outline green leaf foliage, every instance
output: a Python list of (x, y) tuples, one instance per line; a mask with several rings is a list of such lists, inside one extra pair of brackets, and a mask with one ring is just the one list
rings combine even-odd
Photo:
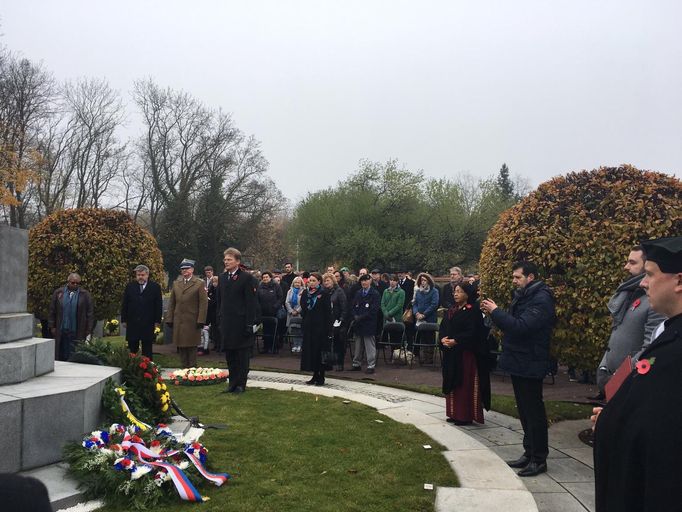
[(678, 179), (662, 173), (638, 170), (628, 164), (615, 168), (604, 167), (590, 171), (574, 172), (543, 183), (537, 190), (503, 213), (490, 231), (483, 247), (479, 266), (483, 284), (483, 292), (503, 306), (507, 306), (512, 292), (511, 275), (513, 261), (525, 259), (533, 261), (540, 267), (540, 275), (554, 291), (557, 304), (558, 322), (554, 330), (553, 351), (560, 361), (583, 369), (594, 369), (605, 349), (611, 327), (611, 320), (606, 303), (620, 282), (627, 277), (622, 268), (631, 247), (646, 239), (679, 235), (682, 231), (682, 183)]
[(296, 208), (291, 233), (292, 238), (299, 243), (302, 264), (306, 268), (323, 268), (332, 263), (357, 268), (361, 266), (374, 267), (389, 271), (406, 270), (424, 270), (439, 273), (454, 265), (475, 265), (487, 232), (499, 214), (513, 203), (492, 180), (475, 181), (465, 176), (454, 179), (425, 179), (422, 173), (400, 169), (396, 160), (384, 164), (362, 161), (358, 172), (335, 187), (309, 194)]
[(84, 208), (59, 211), (49, 216), (29, 231), (29, 266), (28, 291), (29, 309), (41, 318), (46, 318), (52, 293), (57, 288), (64, 285), (69, 273), (76, 272), (82, 277), (82, 286), (92, 294), (96, 319), (114, 318), (119, 313), (123, 291), (128, 281), (134, 277), (133, 269), (139, 264), (146, 264), (150, 269), (152, 279), (163, 284), (164, 280), (162, 256), (152, 235), (139, 226), (123, 211)]

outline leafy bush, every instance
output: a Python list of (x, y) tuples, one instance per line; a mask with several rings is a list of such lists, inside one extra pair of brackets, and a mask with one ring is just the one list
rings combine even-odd
[(508, 306), (512, 290), (511, 280), (512, 262), (527, 258), (539, 265), (541, 276), (553, 290), (557, 301), (558, 322), (554, 331), (553, 350), (560, 361), (587, 370), (595, 367), (605, 348), (612, 323), (605, 304), (625, 275), (622, 267), (630, 248), (645, 239), (677, 235), (682, 232), (682, 184), (678, 179), (661, 173), (639, 170), (629, 165), (618, 167), (576, 172), (546, 182), (515, 206), (504, 212), (489, 233), (481, 254), (480, 266), (484, 292), (503, 306)]
[(82, 286), (93, 295), (96, 319), (113, 318), (120, 312), (121, 297), (126, 284), (132, 277), (132, 269), (140, 263), (149, 266), (152, 280), (163, 282), (163, 264), (161, 254), (152, 235), (137, 225), (126, 213), (120, 211), (97, 209), (73, 209), (55, 212), (29, 231), (29, 270), (28, 287), (29, 309), (41, 318), (46, 318), (52, 292), (59, 286), (63, 286), (69, 273), (76, 272), (82, 277)]

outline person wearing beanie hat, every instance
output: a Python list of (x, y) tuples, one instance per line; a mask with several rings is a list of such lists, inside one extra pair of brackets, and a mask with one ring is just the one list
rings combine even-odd
[(682, 237), (670, 237), (641, 242), (646, 255), (645, 274), (640, 286), (645, 289), (652, 309), (668, 318), (654, 334), (654, 340), (641, 354), (635, 367), (623, 381), (604, 408), (595, 408), (593, 418), (595, 433), (594, 456), (596, 512), (614, 511), (625, 512), (644, 511), (659, 512), (680, 510), (680, 490), (682, 486), (682, 473), (679, 467), (682, 456), (682, 444), (678, 441), (682, 428), (682, 248)]

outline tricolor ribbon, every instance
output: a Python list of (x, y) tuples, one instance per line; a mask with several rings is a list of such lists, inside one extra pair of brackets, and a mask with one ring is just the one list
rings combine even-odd
[(200, 460), (193, 454), (186, 451), (184, 452), (189, 459), (194, 465), (202, 476), (206, 479), (212, 482), (217, 486), (220, 486), (228, 480), (231, 476), (227, 473), (212, 473), (208, 472), (202, 464)]
[[(122, 442), (121, 446), (136, 454), (141, 463), (164, 468), (167, 470), (175, 486), (178, 493), (183, 500), (197, 502), (205, 501), (189, 479), (179, 467), (173, 464), (156, 460), (147, 460), (147, 458), (152, 459), (162, 459), (174, 456), (180, 452), (177, 450), (170, 451), (163, 453), (157, 453), (147, 448), (144, 444), (132, 442), (132, 437), (127, 431)], [(188, 451), (184, 451), (185, 454), (194, 465), (202, 476), (216, 485), (220, 486), (230, 478), (230, 475), (226, 473), (211, 473), (205, 469), (203, 465), (197, 457)]]

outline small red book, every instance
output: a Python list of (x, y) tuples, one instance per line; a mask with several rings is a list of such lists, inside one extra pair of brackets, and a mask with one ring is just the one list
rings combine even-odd
[(629, 376), (632, 371), (632, 357), (628, 354), (619, 367), (611, 378), (607, 383), (604, 388), (606, 400), (607, 402), (613, 397), (627, 377)]

